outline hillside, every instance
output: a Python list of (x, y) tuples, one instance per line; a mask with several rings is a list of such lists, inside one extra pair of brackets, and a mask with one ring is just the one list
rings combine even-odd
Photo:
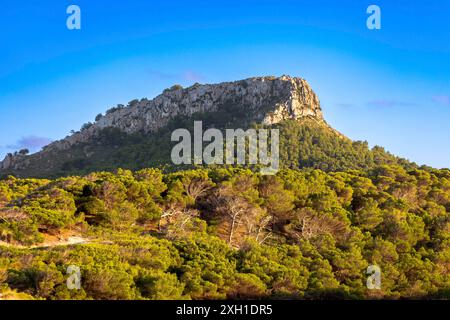
[(326, 171), (353, 169), (368, 169), (380, 164), (400, 164), (409, 168), (415, 165), (389, 154), (379, 147), (369, 150), (366, 142), (353, 142), (329, 126), (323, 117), (319, 99), (304, 79), (284, 76), (279, 78), (271, 77), (261, 77), (210, 85), (197, 84), (184, 89), (179, 86), (174, 86), (152, 100), (143, 99), (131, 101), (127, 107), (120, 105), (107, 111), (105, 115), (97, 115), (96, 122), (83, 125), (81, 130), (66, 138), (52, 143), (39, 152), (31, 155), (25, 155), (20, 153), (10, 154), (0, 163), (0, 178), (10, 174), (22, 177), (55, 177), (87, 173), (101, 170), (112, 171), (118, 168), (137, 170), (150, 167), (160, 167), (167, 171), (186, 169), (190, 166), (173, 166), (170, 157), (170, 152), (175, 143), (170, 140), (172, 131), (179, 128), (188, 128), (192, 133), (194, 120), (202, 120), (204, 129), (213, 128), (222, 129), (260, 127), (275, 127), (280, 129), (280, 163), (282, 168), (319, 168)]
[[(365, 173), (360, 171), (329, 173), (321, 171), (282, 170), (275, 176), (263, 176), (244, 169), (203, 169), (164, 174), (157, 170), (147, 169), (135, 172), (120, 169), (116, 174), (100, 172), (81, 177), (60, 178), (56, 180), (22, 179), (9, 178), (0, 182), (0, 242), (0, 261), (0, 295), (25, 298), (56, 299), (245, 299), (253, 298), (326, 299), (408, 298), (412, 299), (449, 298), (450, 280), (450, 215), (450, 170), (406, 170), (398, 166), (383, 166)], [(382, 286), (380, 290), (369, 290), (366, 286), (366, 268), (374, 263), (382, 269)], [(80, 266), (82, 285), (80, 290), (69, 290), (66, 285), (66, 270), (69, 265)], [(49, 238), (63, 238), (68, 234), (87, 240), (80, 244), (62, 239), (56, 247), (47, 245)]]
[[(211, 85), (197, 85), (187, 88), (174, 86), (152, 100), (144, 99), (111, 109), (73, 135), (52, 143), (36, 154), (19, 153), (7, 156), (0, 166), (0, 257), (0, 299), (325, 299), (448, 299), (450, 290), (450, 173), (449, 169), (418, 168), (415, 164), (386, 152), (382, 147), (368, 148), (367, 142), (352, 141), (329, 126), (323, 117), (319, 100), (304, 79), (286, 77), (262, 77)], [(262, 175), (255, 165), (174, 165), (171, 161), (171, 134), (175, 129), (186, 128), (193, 134), (195, 120), (201, 120), (204, 128), (277, 128), (280, 133), (280, 170), (274, 175)], [(82, 282), (79, 290), (70, 290), (66, 284), (68, 266), (79, 266)], [(367, 268), (374, 265), (381, 269), (381, 288), (374, 290), (367, 287)]]

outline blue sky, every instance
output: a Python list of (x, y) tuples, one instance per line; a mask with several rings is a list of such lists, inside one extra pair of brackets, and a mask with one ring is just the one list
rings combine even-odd
[[(144, 97), (151, 98), (173, 84), (211, 83), (241, 79), (253, 76), (287, 74), (305, 78), (319, 95), (326, 119), (334, 127), (352, 139), (369, 141), (370, 145), (381, 145), (391, 152), (419, 163), (439, 167), (450, 167), (450, 25), (450, 0), (409, 1), (359, 0), (233, 1), (155, 1), (57, 0), (25, 1), (2, 2), (0, 10), (0, 156), (26, 146), (34, 151), (49, 141), (62, 138), (111, 106)], [(68, 30), (66, 26), (66, 7), (76, 3), (81, 9), (81, 30)], [(367, 8), (371, 3), (381, 7), (381, 30), (370, 30), (366, 28)]]

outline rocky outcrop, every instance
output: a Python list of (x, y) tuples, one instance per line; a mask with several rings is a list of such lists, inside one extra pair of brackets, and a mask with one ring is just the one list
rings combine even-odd
[[(304, 117), (311, 117), (323, 122), (322, 112), (318, 98), (305, 80), (300, 78), (285, 76), (280, 77), (256, 77), (234, 82), (227, 82), (216, 84), (194, 85), (184, 89), (178, 86), (166, 90), (158, 96), (151, 100), (146, 99), (136, 100), (126, 107), (109, 112), (90, 126), (63, 139), (52, 143), (45, 147), (40, 153), (46, 153), (57, 150), (66, 150), (76, 144), (89, 141), (98, 131), (107, 127), (115, 127), (127, 133), (143, 132), (148, 133), (154, 132), (165, 125), (176, 116), (184, 116), (188, 117), (197, 112), (214, 112), (231, 104), (245, 109), (246, 113), (253, 121), (268, 124), (274, 124), (286, 119), (298, 119)], [(19, 166), (23, 159), (17, 159), (12, 156), (7, 156), (4, 161), (0, 162), (0, 169), (5, 170)]]
[(16, 162), (16, 157), (15, 157), (10, 153), (8, 153), (5, 157), (3, 161), (1, 162), (0, 163), (0, 170), (5, 169), (7, 169), (13, 167), (14, 163)]
[(27, 161), (27, 157), (26, 155), (15, 152), (14, 154), (9, 153), (5, 156), (4, 160), (0, 162), (0, 171), (3, 170), (7, 170), (11, 168), (15, 168), (23, 164)]

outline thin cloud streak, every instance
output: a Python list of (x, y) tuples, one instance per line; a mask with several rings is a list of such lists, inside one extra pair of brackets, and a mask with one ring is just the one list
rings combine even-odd
[(7, 145), (6, 148), (14, 150), (25, 149), (34, 150), (38, 150), (52, 142), (52, 140), (48, 138), (44, 137), (41, 137), (33, 135), (29, 135), (21, 138), (14, 144), (10, 145)]
[(351, 103), (336, 103), (335, 105), (336, 107), (345, 108), (351, 108), (355, 107), (355, 105)]
[(171, 73), (163, 72), (155, 70), (148, 70), (147, 73), (151, 76), (159, 79), (166, 80), (181, 80), (191, 82), (200, 82), (204, 80), (204, 77), (200, 74), (196, 72), (191, 70), (187, 70), (179, 73)]
[(383, 99), (378, 99), (367, 102), (368, 107), (369, 106), (376, 107), (409, 107), (416, 106), (416, 104), (411, 102), (402, 101)]
[(432, 100), (437, 103), (443, 105), (450, 106), (450, 96), (446, 95), (437, 95), (432, 97)]

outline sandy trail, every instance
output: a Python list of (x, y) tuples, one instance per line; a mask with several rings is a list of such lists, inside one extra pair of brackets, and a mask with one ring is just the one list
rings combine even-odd
[(46, 248), (60, 246), (67, 246), (72, 245), (89, 243), (90, 241), (89, 239), (81, 237), (82, 236), (71, 236), (65, 239), (46, 241), (40, 244), (29, 246), (11, 244), (3, 241), (0, 241), (0, 246), (3, 246), (19, 248), (26, 248), (30, 249), (37, 248)]

